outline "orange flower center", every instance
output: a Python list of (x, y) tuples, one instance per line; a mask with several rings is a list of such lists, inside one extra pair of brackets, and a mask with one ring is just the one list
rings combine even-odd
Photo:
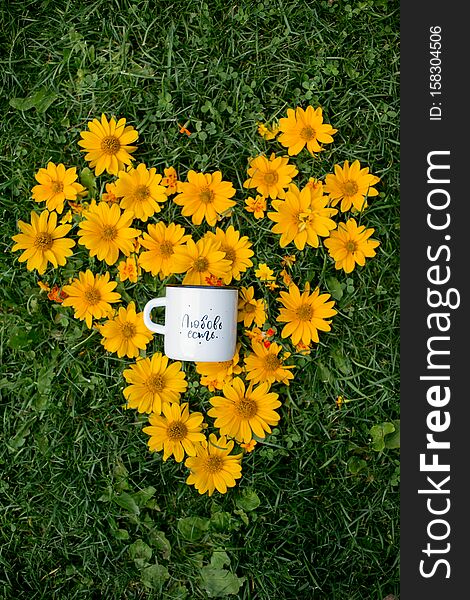
[(45, 232), (40, 232), (36, 237), (34, 243), (35, 247), (39, 248), (41, 250), (45, 251), (51, 248), (53, 244), (53, 239), (51, 235), (49, 233)]
[(279, 176), (277, 172), (275, 171), (269, 171), (264, 174), (264, 179), (265, 183), (269, 186), (276, 184), (278, 182)]
[(298, 319), (302, 321), (307, 321), (311, 319), (313, 315), (314, 312), (312, 307), (308, 304), (302, 304), (296, 309), (295, 313)]
[(99, 290), (97, 288), (93, 287), (88, 287), (84, 294), (85, 298), (89, 305), (95, 305), (99, 303), (101, 299), (101, 294)]
[(216, 473), (222, 470), (224, 462), (222, 457), (215, 455), (209, 455), (205, 461), (204, 468), (206, 472), (212, 473)]
[(354, 196), (358, 191), (358, 186), (356, 182), (354, 181), (347, 181), (343, 183), (343, 189), (346, 196)]
[(104, 240), (111, 241), (113, 240), (117, 237), (118, 233), (116, 227), (112, 226), (105, 226), (102, 233), (102, 236)]
[(160, 374), (153, 374), (146, 380), (146, 387), (153, 393), (157, 393), (162, 392), (165, 387), (165, 382), (164, 377)]
[(148, 199), (150, 195), (150, 191), (148, 187), (144, 185), (139, 185), (135, 190), (133, 196), (134, 200), (139, 201), (144, 201)]
[(194, 270), (198, 272), (203, 272), (207, 271), (209, 266), (209, 262), (207, 258), (203, 257), (199, 257), (201, 258), (196, 259), (194, 263)]
[(265, 356), (264, 362), (266, 370), (271, 371), (275, 371), (281, 366), (281, 362), (275, 354), (269, 353)]
[(351, 240), (345, 244), (345, 246), (346, 250), (351, 253), (355, 252), (357, 249), (357, 243)]
[(213, 202), (215, 197), (215, 192), (208, 187), (206, 187), (201, 189), (199, 196), (200, 200), (203, 204), (209, 204)]
[(238, 416), (244, 419), (249, 419), (254, 417), (257, 413), (257, 409), (258, 409), (257, 405), (255, 401), (249, 398), (243, 398), (238, 401), (236, 408), (236, 412)]
[(121, 326), (121, 334), (125, 339), (129, 339), (133, 338), (136, 334), (136, 328), (134, 324), (127, 322)]
[(161, 243), (160, 248), (160, 253), (163, 257), (168, 258), (172, 255), (174, 254), (173, 246), (171, 242), (167, 240), (166, 240)]
[(168, 425), (167, 429), (167, 433), (168, 437), (171, 441), (180, 441), (184, 439), (187, 435), (188, 431), (186, 426), (183, 422), (179, 421), (174, 421)]
[(114, 155), (118, 152), (121, 147), (119, 140), (114, 136), (108, 136), (103, 138), (101, 142), (101, 148), (105, 154)]
[(52, 191), (56, 194), (62, 192), (63, 192), (64, 187), (63, 182), (59, 181), (52, 181), (51, 183), (51, 187)]
[(226, 254), (224, 258), (233, 262), (236, 260), (236, 253), (234, 248), (232, 247), (221, 247), (221, 250), (225, 252)]
[(306, 126), (301, 129), (300, 133), (300, 137), (308, 142), (316, 137), (316, 133), (314, 129), (310, 126)]

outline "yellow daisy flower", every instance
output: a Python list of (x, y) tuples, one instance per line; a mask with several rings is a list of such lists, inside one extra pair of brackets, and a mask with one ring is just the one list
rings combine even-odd
[(240, 346), (239, 342), (236, 346), (236, 351), (232, 360), (219, 362), (196, 362), (195, 364), (197, 373), (201, 375), (200, 384), (208, 387), (212, 392), (216, 389), (222, 389), (223, 385), (231, 380), (233, 376), (241, 373), (243, 369), (239, 365), (239, 354)]
[(133, 283), (138, 282), (139, 268), (134, 257), (129, 257), (125, 261), (121, 261), (118, 266), (119, 278), (121, 282), (128, 280)]
[(246, 206), (245, 209), (248, 212), (252, 213), (256, 219), (264, 218), (264, 214), (267, 209), (267, 205), (266, 198), (263, 196), (257, 195), (256, 198), (247, 198), (245, 201)]
[(274, 139), (278, 135), (279, 131), (279, 127), (277, 124), (269, 125), (262, 123), (258, 123), (258, 132), (264, 139), (268, 141)]
[(120, 205), (122, 209), (134, 211), (134, 217), (145, 222), (150, 217), (161, 210), (159, 203), (165, 202), (168, 198), (165, 192), (165, 188), (160, 184), (162, 176), (156, 173), (156, 168), (147, 169), (145, 164), (141, 163), (135, 168), (125, 171), (120, 171), (116, 184), (115, 192), (117, 196), (121, 198)]
[(150, 272), (154, 276), (159, 275), (161, 279), (179, 271), (175, 271), (174, 260), (176, 250), (182, 248), (192, 236), (185, 234), (185, 229), (181, 226), (172, 222), (168, 226), (162, 222), (158, 222), (147, 226), (147, 233), (144, 232), (140, 242), (142, 246), (148, 250), (139, 254), (139, 265), (146, 271)]
[(141, 430), (150, 436), (148, 443), (149, 448), (151, 452), (163, 450), (163, 461), (166, 461), (172, 454), (177, 462), (182, 462), (185, 456), (196, 456), (196, 446), (205, 440), (205, 436), (202, 432), (203, 426), (203, 414), (199, 412), (189, 413), (188, 402), (181, 405), (175, 403), (171, 404), (164, 402), (162, 407), (163, 417), (152, 413), (149, 418), (150, 426), (145, 427)]
[(180, 181), (179, 183), (177, 176), (177, 173), (174, 167), (164, 168), (164, 175), (159, 185), (165, 186), (165, 192), (167, 196), (175, 194), (178, 190)]
[(85, 272), (79, 272), (78, 278), (74, 278), (71, 284), (63, 286), (63, 290), (68, 296), (63, 303), (64, 306), (72, 306), (75, 310), (74, 317), (80, 320), (85, 320), (87, 327), (91, 328), (93, 319), (99, 319), (108, 315), (112, 312), (111, 303), (118, 302), (121, 297), (119, 293), (112, 291), (116, 288), (117, 283), (113, 281), (109, 281), (111, 275), (107, 272), (103, 275), (98, 274), (95, 276), (88, 268)]
[(262, 281), (273, 281), (276, 279), (273, 275), (274, 271), (270, 268), (268, 267), (266, 263), (259, 263), (257, 269), (255, 269), (255, 276)]
[(125, 165), (130, 165), (133, 159), (131, 155), (138, 147), (130, 145), (138, 139), (138, 132), (131, 126), (125, 126), (126, 118), (121, 118), (116, 122), (113, 117), (108, 121), (106, 115), (102, 113), (101, 122), (96, 118), (87, 124), (89, 131), (82, 131), (80, 135), (82, 139), (77, 144), (83, 148), (82, 152), (86, 152), (85, 156), (85, 160), (89, 162), (90, 168), (95, 168), (95, 175), (98, 176), (105, 171), (110, 174), (116, 175), (125, 168)]
[(254, 321), (259, 328), (265, 323), (267, 317), (266, 314), (266, 307), (264, 299), (254, 299), (254, 286), (249, 287), (241, 287), (239, 292), (238, 307), (238, 314), (237, 321), (239, 322), (243, 321), (245, 327), (250, 327)]
[(212, 239), (204, 238), (199, 240), (195, 243), (192, 239), (188, 239), (185, 246), (176, 247), (173, 262), (174, 273), (186, 273), (182, 283), (188, 285), (208, 285), (206, 279), (210, 280), (212, 276), (223, 278), (227, 276), (230, 271), (230, 261), (225, 259), (225, 253), (218, 249), (218, 245)]
[(250, 453), (253, 451), (254, 451), (256, 444), (257, 446), (257, 441), (253, 439), (249, 441), (251, 442), (245, 443), (240, 443), (240, 447), (243, 448), (246, 453)]
[(337, 224), (330, 217), (334, 216), (338, 210), (327, 207), (329, 198), (321, 193), (312, 193), (311, 189), (304, 188), (300, 191), (295, 185), (291, 184), (284, 200), (273, 200), (272, 205), (276, 212), (269, 212), (267, 216), (276, 224), (271, 228), (274, 233), (281, 234), (279, 245), (283, 248), (293, 241), (298, 250), (303, 250), (307, 244), (315, 248), (319, 246), (319, 236), (327, 237)]
[(133, 238), (139, 237), (140, 231), (130, 227), (134, 217), (133, 212), (129, 211), (122, 212), (117, 204), (109, 205), (105, 202), (99, 202), (96, 206), (87, 211), (84, 220), (79, 223), (79, 244), (84, 245), (89, 251), (91, 256), (97, 256), (98, 260), (103, 260), (110, 266), (117, 262), (120, 250), (128, 257), (133, 250)]
[(324, 191), (329, 194), (330, 204), (335, 207), (341, 201), (340, 207), (342, 212), (349, 211), (353, 206), (356, 211), (361, 211), (367, 207), (367, 197), (378, 196), (378, 191), (372, 187), (380, 181), (380, 178), (369, 173), (369, 168), (365, 167), (361, 169), (360, 163), (357, 159), (351, 164), (346, 160), (343, 166), (334, 165), (334, 174), (327, 174), (325, 180)]
[(139, 413), (150, 413), (161, 414), (163, 402), (174, 403), (179, 403), (181, 395), (187, 390), (188, 385), (185, 373), (181, 369), (182, 363), (178, 361), (170, 363), (168, 357), (157, 352), (150, 358), (140, 358), (122, 373), (125, 379), (130, 385), (123, 389), (123, 394), (127, 401), (127, 408), (137, 409)]
[(73, 254), (71, 248), (76, 245), (74, 241), (65, 237), (71, 229), (71, 225), (65, 224), (57, 226), (57, 213), (44, 210), (40, 215), (31, 211), (31, 224), (19, 220), (18, 225), (21, 232), (11, 237), (15, 243), (11, 251), (24, 250), (18, 260), (26, 263), (27, 270), (37, 270), (40, 275), (44, 273), (49, 262), (55, 267), (66, 265), (66, 258)]
[(275, 382), (281, 382), (289, 386), (289, 380), (295, 377), (289, 369), (293, 369), (295, 365), (284, 365), (282, 360), (278, 355), (283, 348), (274, 341), (267, 347), (263, 344), (253, 340), (252, 345), (253, 353), (248, 354), (244, 359), (246, 372), (247, 372), (246, 379), (255, 383), (267, 382), (271, 384)]
[(318, 331), (331, 331), (330, 325), (331, 321), (327, 319), (338, 313), (333, 308), (335, 301), (328, 301), (331, 295), (327, 294), (320, 294), (318, 286), (311, 295), (308, 289), (301, 294), (299, 289), (295, 284), (291, 284), (287, 292), (280, 292), (280, 296), (279, 300), (283, 305), (277, 318), (278, 322), (286, 323), (281, 332), (281, 337), (284, 338), (290, 336), (294, 345), (297, 345), (300, 341), (307, 346), (312, 341), (319, 343)]
[(254, 388), (251, 382), (247, 389), (241, 377), (237, 377), (223, 387), (223, 397), (217, 396), (211, 398), (210, 402), (213, 407), (206, 413), (211, 417), (215, 418), (214, 426), (219, 428), (221, 434), (234, 439), (238, 442), (248, 443), (252, 438), (254, 433), (258, 438), (264, 438), (267, 433), (271, 433), (271, 426), (276, 426), (280, 418), (275, 409), (281, 406), (277, 393), (269, 391), (270, 385), (267, 381)]
[(45, 169), (41, 167), (35, 175), (35, 179), (39, 183), (32, 188), (32, 197), (36, 202), (46, 202), (46, 208), (50, 211), (56, 210), (59, 214), (63, 212), (64, 204), (65, 200), (76, 201), (78, 194), (86, 189), (80, 183), (76, 182), (77, 178), (76, 167), (66, 169), (63, 163), (56, 165), (50, 161)]
[(339, 223), (337, 231), (331, 232), (330, 237), (324, 240), (324, 244), (328, 249), (330, 255), (335, 261), (335, 269), (342, 269), (347, 273), (352, 272), (356, 264), (364, 267), (366, 258), (370, 258), (376, 255), (375, 248), (379, 246), (380, 242), (375, 240), (369, 239), (375, 230), (371, 228), (367, 229), (363, 226), (358, 226), (354, 218), (350, 218), (346, 223)]
[(206, 232), (207, 237), (219, 243), (219, 249), (225, 253), (225, 259), (230, 261), (230, 270), (223, 279), (224, 284), (229, 284), (233, 279), (240, 280), (241, 274), (254, 264), (250, 259), (255, 253), (251, 249), (252, 245), (247, 236), (240, 236), (240, 232), (236, 231), (234, 227), (231, 225), (224, 231), (218, 227), (215, 232)]
[(107, 183), (105, 184), (105, 188), (106, 192), (102, 193), (101, 200), (106, 202), (110, 204), (114, 203), (119, 202), (119, 199), (116, 193), (116, 184), (117, 183), (113, 182), (111, 183)]
[(196, 453), (196, 457), (188, 457), (184, 464), (190, 470), (190, 474), (185, 482), (189, 485), (194, 485), (200, 494), (208, 493), (211, 497), (216, 489), (221, 493), (226, 493), (227, 489), (236, 485), (236, 479), (240, 479), (241, 475), (241, 461), (243, 453), (235, 454), (237, 455), (230, 454), (234, 446), (234, 441), (227, 441), (224, 435), (217, 439), (216, 434), (210, 434), (208, 441), (203, 441), (195, 447)]
[(334, 141), (332, 136), (338, 131), (331, 126), (323, 122), (322, 110), (319, 106), (316, 110), (312, 106), (308, 106), (305, 110), (300, 107), (294, 109), (287, 109), (287, 118), (280, 118), (279, 125), (280, 133), (278, 140), (282, 145), (288, 148), (288, 152), (290, 156), (299, 154), (302, 149), (306, 146), (308, 151), (312, 154), (323, 150), (319, 143), (331, 143)]
[(132, 300), (126, 308), (120, 307), (117, 315), (113, 318), (107, 320), (104, 324), (98, 327), (102, 336), (101, 342), (105, 349), (110, 352), (116, 352), (119, 358), (126, 356), (131, 359), (139, 356), (139, 350), (144, 350), (153, 337), (152, 333), (148, 330), (143, 321), (143, 312), (136, 313), (135, 304)]
[(226, 181), (222, 181), (222, 174), (219, 170), (213, 173), (198, 173), (191, 169), (187, 176), (188, 182), (181, 182), (178, 186), (178, 193), (173, 199), (176, 204), (182, 207), (182, 216), (191, 216), (193, 224), (200, 225), (204, 219), (212, 226), (215, 225), (220, 215), (235, 205), (235, 201), (230, 199), (235, 194), (235, 190), (231, 182)]
[(291, 182), (293, 177), (298, 174), (298, 169), (293, 165), (288, 165), (288, 157), (276, 157), (273, 152), (268, 160), (263, 154), (250, 160), (247, 171), (249, 178), (243, 183), (244, 187), (250, 189), (254, 187), (261, 196), (273, 199), (285, 197), (285, 190)]

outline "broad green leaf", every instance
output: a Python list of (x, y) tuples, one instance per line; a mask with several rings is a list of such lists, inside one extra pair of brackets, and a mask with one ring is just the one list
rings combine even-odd
[(137, 539), (134, 543), (130, 545), (128, 550), (130, 556), (134, 561), (140, 559), (148, 562), (152, 556), (152, 549), (141, 539)]
[(254, 490), (250, 489), (244, 489), (235, 501), (238, 508), (248, 512), (256, 509), (261, 503), (260, 499)]
[(357, 456), (353, 456), (351, 457), (350, 457), (347, 464), (348, 470), (351, 474), (355, 475), (358, 474), (365, 469), (366, 469), (367, 465), (366, 460), (362, 459)]
[(343, 289), (340, 283), (337, 278), (333, 277), (329, 277), (326, 281), (327, 286), (330, 293), (333, 298), (338, 301), (343, 297)]
[(114, 530), (113, 533), (114, 537), (119, 540), (126, 540), (130, 538), (129, 533), (127, 530), (121, 529), (116, 529), (118, 530)]
[(154, 529), (149, 532), (148, 539), (149, 544), (160, 552), (163, 558), (167, 561), (170, 557), (171, 551), (171, 545), (164, 532), (160, 531)]
[(178, 524), (178, 530), (181, 535), (187, 540), (192, 542), (200, 540), (204, 535), (208, 529), (210, 523), (209, 519), (195, 516), (193, 517), (186, 517), (179, 519)]
[(334, 381), (334, 377), (333, 376), (329, 370), (322, 362), (318, 361), (317, 364), (318, 371), (319, 375), (321, 381), (325, 383), (330, 383)]
[(140, 510), (134, 499), (131, 495), (126, 492), (122, 492), (118, 495), (113, 496), (114, 502), (124, 509), (130, 513), (137, 516), (140, 512)]
[(206, 566), (201, 569), (201, 586), (207, 593), (210, 598), (219, 598), (231, 595), (237, 595), (246, 578), (244, 577), (239, 578), (236, 575), (225, 569), (220, 569), (210, 566)]
[[(161, 589), (165, 582), (169, 579), (170, 575), (167, 568), (165, 566), (157, 564), (149, 565), (142, 569), (140, 574), (143, 585), (149, 589), (155, 590)], [(183, 598), (185, 596), (178, 596)]]
[(344, 356), (337, 348), (330, 353), (333, 359), (336, 367), (339, 371), (345, 375), (349, 375), (351, 372), (351, 363), (349, 357)]
[(372, 438), (372, 449), (376, 451), (381, 451), (385, 448), (385, 444), (384, 437), (388, 434), (395, 432), (395, 427), (392, 423), (388, 422), (383, 423), (379, 424), (372, 427), (369, 432)]
[(96, 178), (92, 171), (87, 167), (86, 167), (81, 170), (79, 178), (82, 185), (88, 189), (90, 195), (93, 196), (95, 195), (97, 191)]
[(146, 489), (140, 490), (132, 495), (137, 505), (141, 508), (145, 507), (150, 499), (154, 496), (156, 492), (156, 488), (152, 486), (148, 486)]
[(225, 566), (230, 566), (230, 558), (224, 550), (215, 550), (211, 557), (210, 566), (217, 569), (223, 568)]
[(395, 431), (391, 433), (384, 436), (385, 447), (391, 449), (400, 448), (400, 420), (395, 420), (392, 422), (395, 428)]

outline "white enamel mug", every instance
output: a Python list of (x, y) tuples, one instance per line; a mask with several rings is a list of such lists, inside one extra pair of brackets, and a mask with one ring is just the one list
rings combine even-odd
[[(170, 359), (199, 362), (219, 362), (231, 360), (235, 354), (236, 346), (238, 295), (238, 289), (228, 286), (168, 285), (164, 297), (151, 299), (145, 306), (143, 312), (144, 323), (150, 331), (164, 335), (164, 352)], [(151, 317), (152, 308), (165, 307), (164, 325), (154, 322)]]

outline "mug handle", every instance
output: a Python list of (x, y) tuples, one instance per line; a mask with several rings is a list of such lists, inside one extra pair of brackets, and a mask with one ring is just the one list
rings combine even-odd
[(166, 297), (162, 297), (160, 298), (155, 298), (147, 302), (144, 308), (143, 313), (143, 319), (146, 326), (150, 331), (164, 335), (165, 333), (165, 326), (153, 322), (151, 318), (151, 312), (153, 308), (166, 306)]

